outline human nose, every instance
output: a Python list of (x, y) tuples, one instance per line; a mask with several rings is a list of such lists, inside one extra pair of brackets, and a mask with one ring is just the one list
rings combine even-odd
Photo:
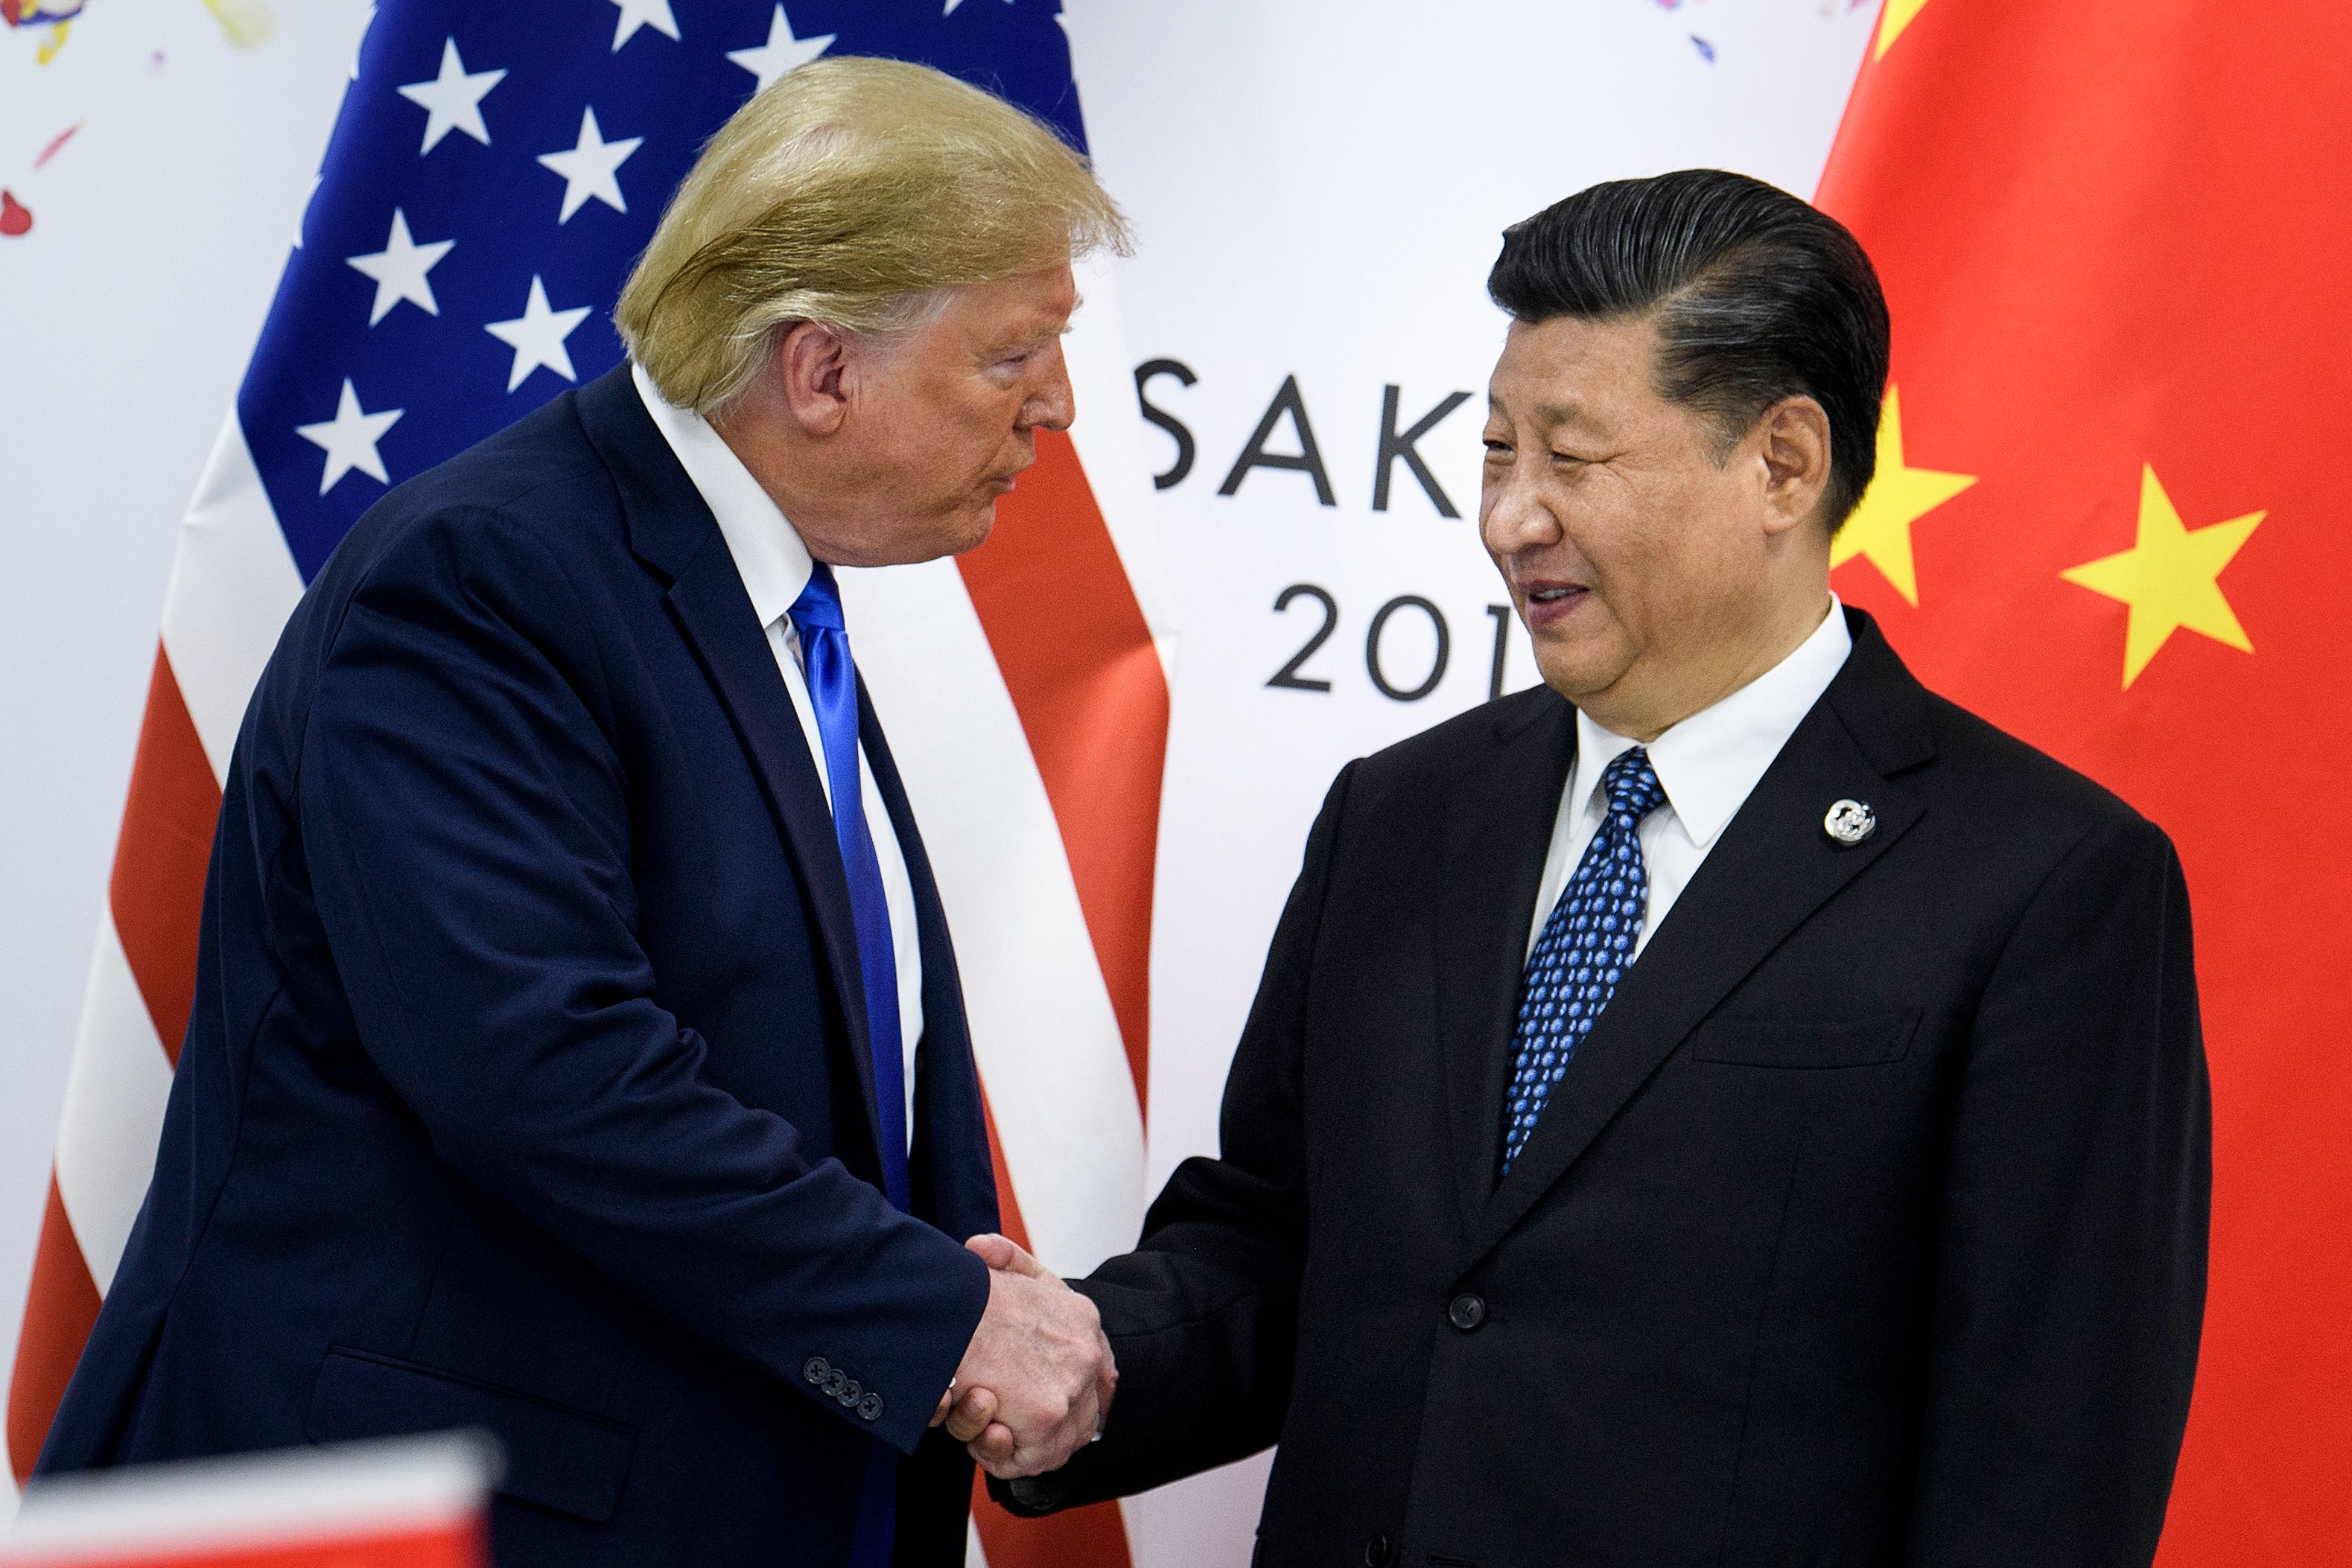
[(1057, 340), (1041, 359), (1039, 380), (1024, 400), (1019, 421), (1024, 428), (1041, 427), (1056, 432), (1067, 430), (1075, 419), (1075, 395), (1061, 345)]
[(1559, 542), (1564, 531), (1547, 499), (1533, 480), (1521, 476), (1516, 465), (1499, 472), (1490, 467), (1482, 486), (1480, 527), (1483, 540), (1489, 551), (1499, 558)]

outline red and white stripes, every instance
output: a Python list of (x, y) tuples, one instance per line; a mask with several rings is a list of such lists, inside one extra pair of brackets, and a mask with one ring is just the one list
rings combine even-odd
[(68, 1078), (49, 1201), (40, 1234), (7, 1406), (5, 1434), (10, 1471), (19, 1484), (28, 1473), (105, 1290), (109, 1287), (149, 1181), (170, 1080), (193, 1000), (203, 883), (226, 768), (244, 707), (302, 586), (234, 415), (226, 422), (184, 522), (164, 607), (162, 632)]

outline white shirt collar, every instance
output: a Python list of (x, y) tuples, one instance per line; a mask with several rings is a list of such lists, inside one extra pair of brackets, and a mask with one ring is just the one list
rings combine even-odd
[(631, 363), (632, 381), (646, 409), (714, 516), (762, 628), (786, 615), (807, 585), (813, 571), (812, 558), (796, 529), (726, 442), (700, 413), (668, 403), (641, 367)]
[[(1840, 603), (1832, 593), (1829, 612), (1818, 629), (1777, 665), (1744, 686), (1673, 727), (1648, 745), (1648, 756), (1675, 815), (1695, 844), (1703, 849), (1710, 846), (1759, 781), (1799, 724), (1831, 684), (1851, 651), (1852, 641)], [(1637, 743), (1604, 728), (1578, 710), (1578, 747), (1570, 799), (1581, 812), (1593, 811), (1606, 765)]]

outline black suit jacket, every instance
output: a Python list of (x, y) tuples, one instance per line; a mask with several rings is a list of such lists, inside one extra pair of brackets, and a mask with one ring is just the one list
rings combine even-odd
[[(1188, 1161), (1150, 1211), (1141, 1247), (1081, 1285), (1100, 1305), (1122, 1373), (1106, 1438), (1062, 1471), (1003, 1494), (1034, 1511), (1134, 1491), (1280, 1443), (1261, 1521), (1259, 1561), (1272, 1565), (1872, 1564), (2147, 1564), (2154, 1551), (2189, 1402), (2204, 1295), (2210, 1114), (2183, 878), (2166, 835), (2104, 790), (1918, 686), (1866, 616), (1849, 611), (1855, 649), (1676, 902), (1571, 1063), (1509, 1179), (1496, 1180), (1510, 1038), (1538, 881), (1575, 744), (1572, 708), (1544, 688), (1493, 703), (1342, 770), (1314, 829), (1226, 1087), (1220, 1158)], [(1849, 848), (1824, 832), (1824, 811), (1843, 797), (1874, 807), (1876, 831)]]

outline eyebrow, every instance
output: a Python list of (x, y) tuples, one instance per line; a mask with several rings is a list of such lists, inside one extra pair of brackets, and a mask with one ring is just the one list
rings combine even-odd
[[(1549, 429), (1566, 424), (1575, 424), (1597, 429), (1597, 423), (1582, 405), (1573, 402), (1547, 402), (1537, 404), (1531, 412), (1539, 428)], [(1490, 392), (1488, 398), (1489, 413), (1500, 412), (1500, 402)]]
[(1013, 346), (1032, 346), (1040, 345), (1067, 334), (1071, 330), (1072, 321), (1068, 317), (1055, 321), (1045, 322), (1013, 340)]

